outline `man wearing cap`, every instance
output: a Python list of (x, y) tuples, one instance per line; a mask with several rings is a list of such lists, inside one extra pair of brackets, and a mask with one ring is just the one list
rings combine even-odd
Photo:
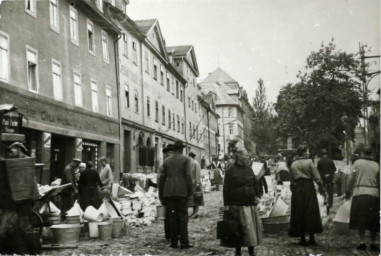
[(74, 158), (71, 163), (66, 166), (64, 170), (64, 172), (61, 185), (71, 183), (71, 187), (65, 190), (61, 193), (61, 216), (64, 217), (66, 213), (66, 211), (70, 209), (73, 205), (77, 196), (78, 192), (76, 180), (76, 173), (81, 161), (79, 158)]
[(112, 170), (110, 166), (107, 161), (106, 157), (102, 157), (98, 159), (101, 166), (100, 174), (99, 175), (104, 187), (100, 194), (101, 197), (105, 197), (109, 195), (111, 193), (111, 189), (113, 180), (113, 175)]
[(334, 181), (333, 183), (334, 176), (335, 170), (336, 172), (336, 167), (333, 161), (328, 155), (328, 153), (326, 149), (321, 149), (322, 159), (321, 157), (317, 164), (317, 169), (319, 172), (328, 195), (327, 215), (328, 213), (329, 215), (329, 209), (332, 207), (333, 203), (333, 187)]
[[(170, 228), (169, 218), (170, 214), (169, 207), (165, 207), (166, 212), (165, 213), (164, 227), (165, 233), (165, 237), (166, 241), (170, 242), (171, 241)], [(173, 152), (174, 148), (172, 144), (170, 144), (165, 148), (163, 150), (164, 160), (173, 155)], [(159, 188), (160, 184), (160, 177), (163, 171), (163, 164), (159, 166), (157, 178), (158, 186)], [(161, 198), (161, 204), (164, 206), (166, 206), (166, 202), (165, 200)]]
[(183, 149), (185, 146), (182, 141), (176, 141), (173, 146), (174, 148), (174, 155), (171, 156), (164, 160), (162, 172), (160, 176), (159, 187), (159, 198), (162, 202), (163, 198), (170, 213), (169, 217), (170, 223), (171, 245), (172, 248), (177, 248), (178, 241), (180, 236), (181, 249), (186, 249), (193, 246), (189, 244), (188, 233), (188, 217), (187, 200), (193, 193), (193, 188), (191, 174), (191, 159), (187, 156), (183, 156)]
[(9, 158), (22, 158), (27, 157), (28, 153), (28, 151), (24, 145), (22, 143), (18, 142), (13, 142), (8, 148), (9, 154)]

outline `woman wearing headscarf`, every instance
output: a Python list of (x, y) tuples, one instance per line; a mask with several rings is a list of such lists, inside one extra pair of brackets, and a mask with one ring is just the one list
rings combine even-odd
[(322, 224), (314, 181), (318, 184), (320, 193), (324, 193), (324, 187), (320, 175), (311, 159), (308, 158), (308, 147), (305, 145), (300, 145), (297, 150), (297, 155), (291, 165), (290, 172), (291, 189), (292, 193), (291, 202), (291, 216), (289, 234), (292, 237), (301, 237), (300, 245), (307, 245), (305, 237), (306, 233), (310, 235), (309, 244), (314, 245), (316, 244), (314, 237), (314, 234), (323, 232)]
[(236, 149), (234, 153), (235, 162), (227, 168), (224, 181), (223, 192), (223, 196), (225, 209), (224, 216), (225, 221), (233, 220), (239, 223), (241, 234), (241, 240), (233, 242), (230, 240), (221, 240), (221, 245), (235, 248), (236, 255), (241, 255), (241, 247), (248, 247), (249, 255), (254, 255), (254, 247), (262, 243), (262, 232), (259, 218), (256, 207), (257, 204), (261, 195), (259, 191), (256, 179), (253, 171), (250, 166), (250, 161), (248, 153), (242, 149)]

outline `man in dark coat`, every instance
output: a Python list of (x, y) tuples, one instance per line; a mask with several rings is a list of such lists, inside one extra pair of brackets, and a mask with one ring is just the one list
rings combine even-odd
[(317, 165), (317, 169), (319, 172), (328, 195), (328, 199), (327, 212), (329, 215), (329, 209), (332, 207), (333, 203), (333, 194), (334, 182), (333, 182), (336, 169), (336, 167), (332, 159), (328, 157), (328, 153), (326, 149), (322, 149), (321, 154), (322, 152), (322, 158), (318, 161)]
[(93, 169), (93, 165), (91, 161), (87, 163), (86, 169), (80, 175), (78, 185), (78, 190), (79, 194), (80, 206), (84, 212), (88, 206), (92, 206), (97, 209), (98, 209), (100, 205), (100, 201), (99, 197), (98, 188), (104, 186), (97, 171)]
[(159, 198), (162, 202), (163, 198), (166, 203), (166, 207), (169, 207), (170, 214), (169, 218), (170, 222), (171, 246), (173, 248), (177, 248), (178, 240), (178, 233), (180, 237), (181, 248), (186, 249), (193, 246), (189, 244), (188, 233), (188, 212), (187, 203), (188, 197), (192, 196), (193, 190), (191, 175), (191, 159), (187, 156), (183, 156), (183, 149), (185, 146), (182, 141), (176, 141), (173, 146), (174, 148), (174, 155), (171, 156), (164, 160), (162, 172), (160, 176), (159, 187)]
[(73, 205), (78, 192), (77, 186), (75, 180), (75, 174), (81, 162), (81, 160), (77, 158), (74, 158), (71, 163), (66, 166), (64, 170), (64, 173), (62, 179), (61, 185), (71, 183), (71, 187), (61, 192), (61, 217), (65, 217), (66, 213)]

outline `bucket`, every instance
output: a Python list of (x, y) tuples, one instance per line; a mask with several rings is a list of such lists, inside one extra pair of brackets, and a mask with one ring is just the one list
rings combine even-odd
[(166, 211), (165, 206), (158, 205), (157, 207), (156, 205), (156, 215), (157, 219), (163, 220), (164, 218), (165, 220), (165, 214), (166, 216), (165, 211)]
[(88, 222), (89, 232), (89, 237), (94, 238), (95, 238), (99, 237), (99, 233), (98, 224), (97, 222)]
[(51, 216), (53, 217), (47, 217), (46, 221), (51, 225), (56, 225), (61, 223), (61, 218), (56, 216)]
[(92, 206), (88, 206), (85, 211), (84, 214), (84, 218), (89, 221), (99, 222), (103, 220), (103, 213), (102, 213), (96, 209)]
[(79, 239), (80, 229), (81, 231), (81, 225), (77, 224), (58, 224), (60, 225), (55, 225), (51, 226), (51, 228), (53, 235), (53, 239), (55, 243), (63, 244), (72, 243), (77, 243)]
[(104, 241), (111, 239), (112, 229), (112, 224), (109, 222), (101, 222), (99, 223), (98, 224), (99, 234), (99, 238)]
[(124, 223), (123, 219), (119, 218), (113, 218), (112, 220), (111, 218), (112, 224), (112, 238), (116, 238), (120, 237), (122, 228), (123, 228), (124, 224)]
[(65, 223), (68, 224), (79, 224), (80, 222), (80, 216), (78, 215), (76, 216), (66, 216), (66, 218)]

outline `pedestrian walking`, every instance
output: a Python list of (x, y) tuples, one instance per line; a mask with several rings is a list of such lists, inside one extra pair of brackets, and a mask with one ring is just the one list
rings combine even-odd
[(218, 191), (219, 191), (219, 185), (223, 184), (222, 183), (222, 167), (220, 161), (218, 160), (218, 156), (214, 155), (212, 157), (211, 169), (211, 173), (214, 174), (210, 176), (214, 178), (211, 179), (212, 183), (212, 186), (215, 185), (215, 190)]
[(334, 175), (336, 171), (336, 167), (333, 161), (328, 155), (328, 153), (326, 149), (322, 149), (321, 152), (322, 156), (318, 162), (317, 165), (317, 170), (318, 170), (321, 177), (327, 193), (328, 195), (327, 214), (329, 214), (329, 211), (333, 204), (334, 181)]
[(378, 163), (371, 158), (372, 150), (369, 148), (364, 148), (361, 159), (357, 160), (353, 165), (346, 195), (348, 199), (352, 194), (352, 201), (350, 213), (350, 219), (349, 228), (351, 229), (358, 230), (360, 240), (357, 249), (362, 250), (366, 250), (366, 245), (364, 240), (365, 236), (365, 231), (368, 230), (371, 232), (371, 238), (370, 249), (374, 251), (379, 251), (379, 248), (376, 244), (377, 233), (380, 229), (380, 217), (379, 213), (380, 209), (380, 168)]
[(241, 247), (248, 247), (249, 255), (254, 255), (254, 247), (262, 243), (262, 231), (258, 213), (256, 207), (261, 196), (254, 173), (250, 165), (249, 154), (243, 149), (235, 149), (234, 153), (236, 161), (226, 170), (223, 189), (223, 197), (225, 209), (223, 219), (229, 223), (237, 223), (239, 228), (239, 239), (221, 239), (221, 245), (224, 246), (235, 248), (235, 255), (241, 255)]
[(110, 166), (107, 161), (107, 159), (106, 157), (102, 157), (98, 159), (101, 166), (101, 169), (99, 175), (102, 182), (103, 186), (100, 191), (100, 197), (103, 198), (107, 197), (111, 195), (112, 184), (113, 180), (113, 175), (112, 170)]
[(88, 206), (92, 206), (97, 209), (98, 209), (100, 205), (99, 192), (98, 193), (99, 187), (104, 186), (97, 171), (93, 169), (93, 163), (90, 161), (85, 165), (86, 169), (82, 172), (80, 174), (78, 185), (79, 201), (80, 207), (84, 212)]
[(66, 166), (64, 170), (64, 174), (63, 175), (61, 185), (71, 183), (71, 187), (67, 189), (66, 189), (60, 193), (61, 199), (61, 218), (65, 218), (66, 214), (66, 210), (67, 211), (73, 206), (76, 199), (78, 195), (78, 190), (76, 180), (76, 173), (81, 161), (79, 158), (74, 158), (71, 163)]
[(191, 174), (194, 191), (193, 196), (191, 196), (188, 202), (188, 206), (193, 208), (193, 213), (189, 216), (197, 219), (198, 215), (199, 206), (204, 205), (203, 192), (201, 180), (201, 168), (199, 163), (195, 160), (196, 154), (192, 152), (189, 152), (188, 155), (192, 160), (191, 165)]
[(174, 154), (166, 159), (164, 160), (162, 172), (160, 176), (159, 189), (159, 198), (161, 201), (164, 199), (169, 210), (171, 242), (171, 248), (178, 248), (178, 241), (180, 236), (180, 248), (185, 249), (193, 247), (189, 242), (188, 233), (188, 216), (187, 201), (189, 197), (193, 195), (193, 188), (191, 174), (191, 159), (187, 156), (183, 156), (183, 149), (185, 146), (182, 141), (177, 141), (173, 144), (174, 150)]
[(206, 161), (204, 157), (205, 156), (202, 156), (201, 163), (201, 169), (205, 169), (206, 167)]
[[(170, 229), (170, 213), (169, 209), (170, 209), (167, 205), (166, 200), (163, 198), (161, 198), (161, 203), (165, 209), (164, 229), (165, 234), (165, 238), (167, 242), (170, 242), (171, 240)], [(174, 148), (172, 144), (168, 144), (166, 148), (164, 148), (162, 152), (163, 152), (164, 156), (164, 160), (173, 155), (174, 151), (173, 153)], [(163, 171), (163, 164), (159, 166), (157, 178), (157, 183), (158, 189), (160, 186), (160, 176), (162, 175)]]
[(292, 193), (291, 202), (291, 216), (289, 232), (289, 236), (294, 237), (301, 237), (299, 245), (306, 245), (307, 243), (305, 237), (306, 233), (310, 235), (309, 244), (312, 245), (316, 245), (314, 234), (323, 232), (322, 224), (316, 192), (313, 181), (315, 181), (319, 186), (319, 191), (324, 195), (324, 187), (319, 173), (315, 167), (311, 159), (308, 158), (308, 149), (306, 145), (300, 145), (297, 150), (297, 155), (294, 161), (291, 165), (290, 172), (291, 189)]

